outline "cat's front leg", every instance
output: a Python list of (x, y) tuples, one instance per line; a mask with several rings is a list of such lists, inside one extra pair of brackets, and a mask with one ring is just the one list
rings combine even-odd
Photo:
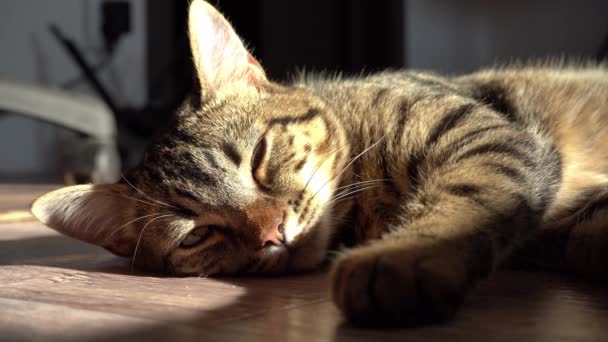
[(486, 276), (516, 247), (536, 229), (555, 189), (555, 175), (559, 168), (555, 155), (534, 137), (513, 128), (503, 134), (512, 138), (499, 140), (489, 137), (479, 143), (456, 148), (448, 147), (448, 140), (445, 149), (452, 148), (448, 157), (443, 157), (441, 148), (429, 155), (441, 157), (422, 161), (419, 182), (412, 199), (405, 203), (399, 222), (391, 226), (382, 238), (347, 251), (337, 258), (331, 275), (333, 300), (351, 321), (361, 324), (394, 324), (403, 325), (433, 322), (447, 319), (453, 315), (469, 289)]
[[(345, 253), (336, 260), (332, 275), (332, 295), (336, 304), (352, 322), (361, 325), (383, 326), (388, 325), (416, 325), (449, 319), (458, 307), (471, 284), (469, 258), (466, 241), (442, 241), (431, 236), (411, 234), (411, 236), (392, 239), (387, 238), (364, 247), (356, 248)], [(480, 259), (488, 271), (491, 266), (491, 259)]]
[[(481, 215), (476, 216), (474, 211), (455, 206), (449, 211), (447, 203), (439, 206), (445, 211), (420, 222), (410, 223), (384, 235), (382, 239), (347, 251), (340, 255), (335, 262), (332, 274), (332, 293), (334, 301), (352, 322), (363, 325), (416, 325), (446, 320), (454, 314), (469, 289), (481, 279), (487, 276), (524, 234), (522, 230), (529, 230), (515, 225), (535, 224), (534, 213), (523, 208), (518, 214), (520, 222), (503, 217), (491, 218)], [(462, 211), (460, 218), (457, 211)]]

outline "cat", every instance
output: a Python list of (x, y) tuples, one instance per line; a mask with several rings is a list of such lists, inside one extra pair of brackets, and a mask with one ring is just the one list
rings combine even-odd
[(317, 269), (335, 255), (330, 273), (330, 290), (336, 306), (355, 324), (406, 325), (444, 321), (454, 315), (468, 292), (500, 265), (514, 263), (604, 277), (608, 260), (608, 224), (608, 70), (603, 66), (560, 66), (544, 65), (494, 68), (455, 78), (413, 71), (390, 71), (355, 78), (303, 76), (288, 85), (271, 82), (224, 17), (206, 1), (193, 0), (189, 10), (189, 34), (197, 78), (195, 90), (184, 103), (165, 132), (147, 148), (143, 161), (115, 184), (70, 186), (42, 196), (32, 206), (33, 213), (46, 225), (68, 236), (101, 246), (118, 255), (132, 258), (134, 265), (178, 276), (236, 274), (282, 274)]

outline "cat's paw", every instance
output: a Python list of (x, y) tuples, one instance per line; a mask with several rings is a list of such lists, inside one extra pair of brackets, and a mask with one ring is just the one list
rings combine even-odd
[(452, 249), (430, 248), (413, 248), (374, 246), (369, 246), (350, 251), (339, 257), (334, 265), (331, 276), (333, 301), (353, 324), (376, 326), (380, 325), (403, 326), (424, 324), (446, 320), (453, 316), (463, 299), (468, 287), (467, 275), (464, 258), (461, 252)]

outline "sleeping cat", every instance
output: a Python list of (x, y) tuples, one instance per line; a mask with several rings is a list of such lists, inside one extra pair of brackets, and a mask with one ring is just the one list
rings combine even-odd
[(455, 78), (406, 71), (388, 72), (353, 79), (304, 77), (287, 86), (269, 81), (260, 65), (248, 52), (225, 18), (206, 2), (194, 0), (189, 11), (190, 40), (198, 78), (197, 87), (162, 136), (147, 149), (143, 161), (116, 184), (71, 186), (42, 196), (33, 205), (33, 213), (45, 224), (66, 235), (102, 246), (119, 255), (132, 258), (135, 266), (164, 271), (171, 275), (276, 274), (316, 269), (334, 254), (330, 288), (335, 303), (351, 321), (361, 324), (416, 324), (447, 319), (455, 312), (467, 291), (501, 264), (517, 261), (546, 268), (568, 270), (591, 276), (604, 276), (608, 263), (608, 168), (608, 72), (602, 67), (528, 67), (493, 69)]

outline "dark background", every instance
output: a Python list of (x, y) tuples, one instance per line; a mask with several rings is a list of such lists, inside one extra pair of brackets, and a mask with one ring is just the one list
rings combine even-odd
[[(253, 0), (249, 1), (227, 0), (211, 2), (226, 16), (252, 53), (263, 65), (269, 78), (279, 81), (288, 80), (297, 70), (326, 71), (339, 71), (349, 75), (363, 71), (371, 72), (388, 68), (400, 68), (405, 66), (404, 2), (399, 0), (377, 1), (305, 1)], [(151, 35), (154, 39), (149, 42), (149, 56), (153, 57), (148, 65), (150, 75), (154, 75), (148, 93), (152, 98), (169, 97), (171, 104), (177, 104), (188, 90), (189, 80), (193, 78), (191, 60), (186, 32), (188, 0), (176, 0), (171, 3), (149, 2), (149, 17), (161, 20), (169, 12), (174, 13), (171, 34), (161, 32)], [(168, 41), (164, 42), (158, 39), (162, 34)], [(162, 54), (169, 50), (171, 54)]]

